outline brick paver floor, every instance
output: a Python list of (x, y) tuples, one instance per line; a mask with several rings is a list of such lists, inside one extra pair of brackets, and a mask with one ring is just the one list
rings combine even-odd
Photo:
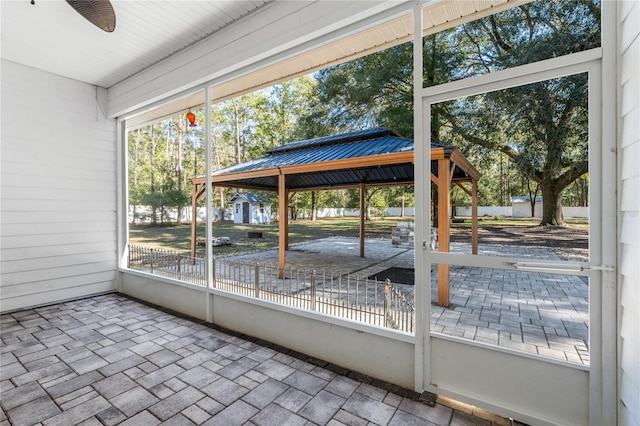
[(170, 425), (340, 425), (471, 425), (508, 424), (507, 420), (477, 409), (440, 399), (436, 402), (431, 395), (420, 395), (264, 342), (219, 329), (151, 307), (117, 294), (111, 294), (1, 315), (0, 376), (0, 425)]

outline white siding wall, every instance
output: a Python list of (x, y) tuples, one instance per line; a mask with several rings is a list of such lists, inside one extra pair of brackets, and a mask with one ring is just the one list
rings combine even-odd
[(115, 289), (116, 235), (115, 122), (105, 119), (98, 105), (96, 87), (2, 60), (1, 91), (1, 177), (0, 282), (1, 312), (68, 299)]
[(620, 136), (621, 174), (620, 213), (621, 229), (621, 251), (620, 262), (621, 282), (620, 333), (620, 400), (619, 423), (623, 425), (640, 425), (640, 261), (640, 166), (640, 102), (640, 4), (636, 1), (626, 1), (619, 4), (620, 20), (621, 24), (619, 41), (621, 58), (620, 65), (620, 111), (622, 120)]

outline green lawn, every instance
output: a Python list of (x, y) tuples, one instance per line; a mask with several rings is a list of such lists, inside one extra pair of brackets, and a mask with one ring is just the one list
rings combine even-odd
[[(278, 247), (278, 224), (260, 225), (234, 224), (229, 222), (214, 222), (213, 227), (213, 237), (229, 237), (233, 245), (227, 246), (213, 247), (214, 255), (221, 255), (249, 251), (270, 249)], [(289, 242), (293, 244), (331, 237), (357, 237), (359, 232), (359, 218), (341, 218), (322, 219), (315, 222), (308, 220), (298, 220), (290, 222), (289, 231)], [(165, 226), (130, 225), (130, 244), (153, 248), (180, 251), (189, 251), (191, 226), (187, 225)], [(365, 222), (365, 238), (391, 238), (391, 230), (400, 221), (406, 221), (411, 219), (389, 218), (391, 219), (376, 219)], [(205, 224), (199, 224), (197, 228), (197, 234), (199, 238), (205, 237)], [(262, 232), (263, 238), (257, 239), (248, 237), (248, 232)], [(199, 253), (204, 253), (204, 247), (200, 245), (197, 249)]]
[[(214, 222), (213, 227), (213, 237), (229, 237), (233, 243), (229, 246), (213, 247), (214, 255), (222, 255), (250, 251), (264, 250), (278, 247), (278, 224), (258, 225), (235, 224), (228, 222)], [(289, 240), (291, 244), (331, 237), (359, 237), (359, 219), (354, 217), (321, 219), (314, 222), (307, 220), (297, 220), (290, 223), (289, 232)], [(190, 251), (190, 225), (161, 226), (130, 225), (130, 244), (153, 248), (186, 252)], [(413, 218), (393, 218), (375, 219), (365, 222), (365, 238), (382, 238), (391, 239), (391, 230), (399, 222), (411, 222)], [(530, 227), (539, 225), (539, 219), (500, 218), (480, 217), (479, 227)], [(452, 235), (470, 233), (471, 225), (470, 219), (465, 219), (462, 223), (451, 223), (451, 231)], [(572, 219), (566, 221), (570, 227), (586, 229), (588, 225), (588, 219)], [(247, 238), (250, 231), (262, 232), (263, 239)], [(197, 236), (202, 239), (205, 235), (205, 227), (201, 223), (197, 229)], [(198, 246), (197, 252), (204, 255), (204, 246)]]

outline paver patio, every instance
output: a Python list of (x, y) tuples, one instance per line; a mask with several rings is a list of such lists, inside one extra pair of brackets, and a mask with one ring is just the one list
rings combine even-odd
[(417, 394), (270, 344), (266, 342), (238, 335), (154, 308), (117, 294), (111, 294), (1, 315), (0, 376), (0, 425), (154, 425), (158, 424), (255, 425), (408, 425), (456, 425), (509, 424), (508, 420), (478, 409), (458, 404), (455, 408), (423, 399)]

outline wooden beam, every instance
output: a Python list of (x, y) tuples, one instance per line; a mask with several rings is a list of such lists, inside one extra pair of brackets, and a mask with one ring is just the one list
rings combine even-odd
[(458, 181), (454, 181), (455, 185), (457, 186), (467, 194), (467, 195), (472, 196), (472, 191), (465, 187), (462, 183), (463, 182)]
[(282, 174), (278, 176), (278, 187), (279, 209), (279, 220), (278, 224), (279, 232), (279, 270), (278, 274), (280, 279), (284, 279), (285, 265), (286, 238), (288, 214), (288, 203), (286, 187), (286, 176)]
[(365, 238), (365, 201), (366, 187), (364, 183), (360, 183), (360, 224), (359, 235), (360, 253), (360, 257), (365, 257), (365, 246), (364, 242)]
[(455, 149), (450, 156), (451, 161), (455, 162), (457, 166), (466, 173), (473, 179), (478, 180), (481, 176), (481, 174), (468, 160), (458, 149)]
[[(359, 184), (345, 184), (341, 185), (324, 185), (308, 187), (300, 188), (296, 188), (296, 192), (306, 192), (327, 190), (331, 190), (350, 189), (359, 188)], [(415, 180), (411, 179), (412, 180), (402, 180), (386, 183), (367, 183), (366, 186), (367, 188), (374, 187), (378, 188), (381, 187), (387, 187), (400, 186), (413, 185)], [(263, 189), (257, 188), (261, 190)]]
[(436, 184), (437, 186), (438, 182), (438, 177), (433, 173), (429, 174), (431, 175), (431, 182)]
[[(344, 159), (297, 165), (277, 167), (265, 169), (232, 173), (222, 174), (212, 176), (212, 182), (217, 185), (238, 180), (262, 177), (276, 176), (282, 174), (286, 175), (325, 171), (337, 170), (407, 163), (413, 163), (414, 157), (413, 151), (384, 154), (372, 156)], [(204, 182), (204, 176), (192, 177), (192, 184), (200, 183)]]
[[(277, 176), (280, 174), (280, 170), (277, 168), (269, 168), (265, 169), (248, 171), (232, 173), (217, 175), (212, 176), (212, 184), (218, 184), (226, 182), (232, 182), (236, 180), (260, 177), (264, 177)], [(205, 179), (205, 176), (198, 176), (192, 178), (192, 183), (197, 184), (204, 183)]]
[[(449, 220), (450, 200), (450, 186), (449, 171), (450, 161), (447, 159), (439, 159), (438, 164), (438, 243), (440, 252), (449, 252), (450, 248)], [(449, 306), (449, 264), (438, 264), (438, 304), (445, 307)]]
[(472, 254), (477, 256), (478, 252), (478, 182), (474, 179), (472, 182), (472, 245)]
[(443, 147), (437, 147), (435, 148), (431, 148), (430, 153), (430, 158), (432, 161), (435, 160), (445, 159), (446, 155)]

